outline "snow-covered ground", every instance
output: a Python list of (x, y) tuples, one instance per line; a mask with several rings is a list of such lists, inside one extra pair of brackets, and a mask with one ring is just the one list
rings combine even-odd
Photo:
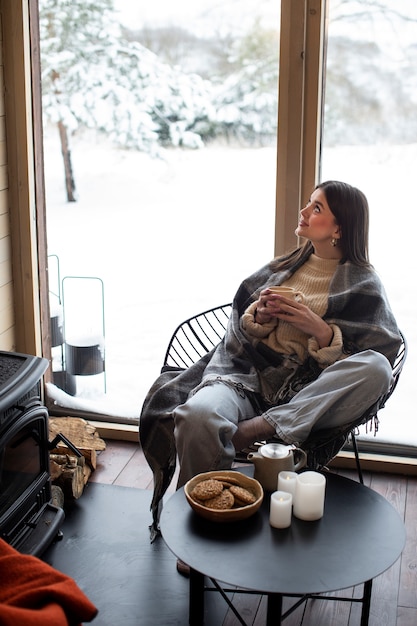
[[(163, 160), (154, 160), (142, 153), (117, 149), (90, 136), (75, 138), (72, 145), (73, 166), (79, 200), (75, 203), (66, 203), (62, 162), (57, 132), (48, 128), (45, 138), (45, 157), (47, 205), (48, 253), (59, 257), (61, 276), (98, 277), (103, 283), (107, 390), (104, 394), (104, 375), (77, 377), (78, 397), (71, 397), (54, 386), (49, 387), (50, 394), (58, 404), (136, 421), (146, 392), (159, 372), (168, 340), (175, 327), (185, 318), (207, 308), (230, 301), (241, 280), (273, 257), (275, 189), (275, 152), (273, 148), (254, 149), (214, 146), (195, 151), (170, 150)], [(337, 178), (359, 186), (367, 194), (371, 208), (371, 258), (383, 279), (399, 323), (409, 342), (409, 357), (397, 390), (381, 414), (379, 439), (417, 444), (417, 432), (412, 422), (412, 374), (415, 370), (417, 341), (413, 308), (416, 302), (411, 224), (412, 188), (417, 151), (417, 145), (334, 148), (324, 152), (322, 179)], [(94, 290), (84, 292), (81, 280), (79, 297), (64, 302), (85, 329), (92, 309), (101, 311), (101, 302)], [(92, 336), (101, 328), (99, 320), (88, 329)], [(54, 261), (50, 261), (52, 282)]]
[[(78, 378), (78, 384), (84, 387), (82, 405), (93, 395), (96, 410), (136, 419), (146, 392), (159, 372), (168, 340), (175, 327), (184, 319), (207, 308), (230, 301), (240, 281), (272, 257), (274, 233), (274, 178), (275, 158), (273, 149), (246, 150), (217, 148), (207, 148), (200, 151), (168, 151), (165, 160), (153, 160), (142, 153), (123, 151), (85, 140), (74, 142), (72, 153), (79, 199), (77, 203), (66, 204), (59, 146), (54, 133), (45, 139), (48, 241), (48, 253), (59, 257), (61, 276), (99, 276), (104, 283), (106, 371), (107, 393), (101, 397), (103, 386), (102, 375)], [(78, 305), (81, 325), (85, 325), (85, 309), (96, 305), (89, 300), (84, 308), (85, 296), (81, 293)], [(64, 396), (66, 406), (79, 406), (79, 400)]]

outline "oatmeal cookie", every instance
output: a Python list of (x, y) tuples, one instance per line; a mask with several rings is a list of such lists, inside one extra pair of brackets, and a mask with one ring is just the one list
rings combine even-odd
[(236, 503), (245, 506), (254, 503), (256, 499), (255, 495), (247, 489), (239, 486), (232, 485), (230, 488), (230, 491), (233, 495), (235, 499)]
[(223, 484), (228, 486), (232, 484), (237, 485), (241, 484), (240, 483), (238, 478), (235, 478), (229, 475), (230, 476), (226, 476), (224, 475), (220, 474), (215, 476), (216, 480), (221, 481)]
[(203, 504), (207, 508), (219, 510), (232, 509), (235, 500), (233, 495), (229, 489), (224, 489), (220, 494), (213, 498), (204, 501)]
[(209, 499), (213, 498), (219, 495), (223, 490), (223, 485), (220, 481), (213, 479), (208, 479), (202, 481), (195, 486), (190, 495), (194, 498), (198, 500), (205, 501)]

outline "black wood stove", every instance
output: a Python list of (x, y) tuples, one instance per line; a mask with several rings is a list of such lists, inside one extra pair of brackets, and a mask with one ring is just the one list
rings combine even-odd
[(40, 555), (59, 533), (59, 529), (64, 517), (63, 510), (51, 504), (51, 486), (49, 464), (48, 413), (41, 400), (41, 379), (48, 366), (48, 360), (24, 354), (0, 351), (0, 537), (19, 551), (26, 554)]

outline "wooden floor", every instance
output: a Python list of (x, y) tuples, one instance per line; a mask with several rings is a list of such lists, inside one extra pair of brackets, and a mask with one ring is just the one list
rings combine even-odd
[[(415, 626), (417, 622), (417, 477), (376, 473), (364, 473), (365, 484), (384, 496), (397, 510), (405, 523), (407, 535), (407, 542), (401, 558), (386, 572), (374, 580), (371, 607), (370, 626)], [(90, 478), (91, 482), (117, 485), (143, 489), (152, 489), (152, 475), (138, 443), (107, 441), (107, 449), (100, 453), (97, 469)], [(289, 626), (351, 626), (360, 624), (360, 604), (333, 601), (312, 600), (300, 607), (283, 622)], [(234, 601), (249, 626), (261, 626), (265, 625), (266, 607), (265, 597), (257, 596), (240, 596)], [(236, 626), (240, 623), (230, 610), (222, 624), (215, 624), (212, 626)], [(335, 470), (348, 477), (356, 478), (356, 475), (348, 470)], [(360, 596), (362, 592), (361, 588), (349, 590), (354, 596)], [(284, 609), (288, 608), (294, 601), (287, 599)], [(348, 589), (338, 595), (349, 596)], [(170, 489), (174, 489), (175, 479)], [(172, 576), (180, 576), (174, 571)], [(149, 626), (143, 621), (144, 626)]]

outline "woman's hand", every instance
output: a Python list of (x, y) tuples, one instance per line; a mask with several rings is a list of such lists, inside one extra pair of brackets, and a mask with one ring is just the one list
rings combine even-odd
[(276, 307), (276, 303), (270, 298), (276, 298), (276, 294), (273, 294), (268, 288), (261, 291), (258, 299), (255, 317), (255, 321), (260, 324), (264, 324), (270, 322), (273, 318), (277, 317), (276, 313), (274, 314)]
[(331, 342), (333, 336), (333, 332), (331, 328), (321, 317), (316, 314), (307, 306), (293, 299), (274, 293), (268, 289), (264, 289), (260, 294), (257, 307), (256, 322), (262, 324), (270, 322), (273, 319), (283, 320), (309, 335), (315, 337), (318, 343), (320, 348), (328, 346)]

